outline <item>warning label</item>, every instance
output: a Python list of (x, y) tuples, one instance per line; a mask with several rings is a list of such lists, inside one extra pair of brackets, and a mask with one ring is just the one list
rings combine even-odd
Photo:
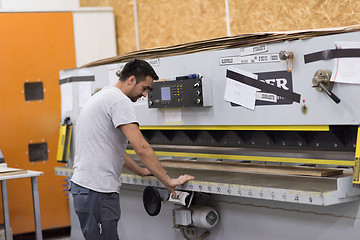
[(246, 56), (242, 56), (224, 57), (220, 58), (219, 66), (223, 66), (229, 65), (244, 64), (265, 63), (274, 62), (279, 62), (280, 60), (279, 55), (277, 54), (261, 54), (263, 55)]

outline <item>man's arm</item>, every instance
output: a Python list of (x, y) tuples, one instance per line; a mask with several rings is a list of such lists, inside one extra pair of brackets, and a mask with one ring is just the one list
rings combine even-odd
[(166, 187), (170, 191), (175, 195), (175, 187), (184, 183), (190, 180), (194, 179), (194, 177), (186, 174), (181, 176), (176, 179), (171, 179), (167, 174), (166, 170), (162, 166), (160, 162), (156, 156), (153, 150), (149, 144), (144, 138), (137, 124), (132, 122), (131, 124), (121, 125), (120, 127), (123, 132), (131, 144), (135, 152), (141, 161), (149, 171), (161, 181)]
[(143, 168), (138, 165), (125, 151), (124, 160), (124, 166), (128, 169), (136, 174), (140, 175), (141, 176), (146, 176), (151, 175), (151, 173), (147, 168)]

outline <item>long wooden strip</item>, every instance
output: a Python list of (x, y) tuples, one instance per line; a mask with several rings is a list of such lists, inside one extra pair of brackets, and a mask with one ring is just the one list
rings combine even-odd
[(339, 169), (322, 168), (318, 168), (297, 166), (269, 165), (260, 164), (240, 163), (218, 162), (189, 161), (163, 160), (161, 162), (164, 167), (175, 168), (202, 169), (200, 170), (215, 170), (220, 171), (239, 172), (260, 173), (267, 174), (290, 175), (314, 176), (318, 176), (320, 177), (337, 175), (343, 173), (343, 170)]
[(11, 169), (5, 168), (7, 169), (0, 169), (0, 177), (4, 176), (8, 176), (21, 174), (25, 174), (29, 171), (26, 170), (20, 169)]
[(178, 55), (179, 54), (185, 54), (205, 51), (227, 49), (237, 47), (242, 47), (266, 43), (271, 43), (285, 41), (290, 41), (300, 39), (304, 39), (332, 34), (336, 34), (348, 32), (359, 31), (360, 29), (360, 25), (355, 26), (323, 29), (307, 30), (284, 32), (254, 33), (256, 34), (244, 34), (236, 36), (224, 37), (181, 44), (165, 47), (160, 47), (135, 51), (118, 56), (99, 60), (86, 64), (82, 67), (88, 67), (119, 62), (125, 62), (135, 58), (142, 59), (147, 59)]

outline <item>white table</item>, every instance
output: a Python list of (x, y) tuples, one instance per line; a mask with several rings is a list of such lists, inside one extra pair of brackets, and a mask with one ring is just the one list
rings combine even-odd
[(32, 190), (33, 204), (35, 224), (35, 231), (37, 240), (42, 240), (42, 232), (41, 223), (40, 210), (39, 197), (37, 177), (43, 175), (43, 172), (27, 170), (27, 173), (22, 174), (18, 174), (3, 176), (2, 177), (0, 173), (1, 188), (2, 196), (3, 209), (5, 229), (5, 240), (11, 240), (10, 227), (10, 223), (8, 203), (7, 188), (6, 181), (12, 179), (26, 178), (29, 177), (31, 178)]

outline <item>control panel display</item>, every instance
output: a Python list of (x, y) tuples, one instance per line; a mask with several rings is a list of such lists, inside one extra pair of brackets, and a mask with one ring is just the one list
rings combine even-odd
[(170, 87), (161, 87), (161, 99), (162, 101), (166, 101), (171, 100), (170, 91)]
[(206, 100), (204, 105), (204, 95), (207, 95), (204, 89), (204, 80), (201, 78), (196, 78), (194, 79), (186, 79), (182, 80), (168, 81), (154, 82), (151, 90), (148, 94), (148, 104), (149, 108), (160, 108), (183, 107), (201, 107), (206, 106)]

